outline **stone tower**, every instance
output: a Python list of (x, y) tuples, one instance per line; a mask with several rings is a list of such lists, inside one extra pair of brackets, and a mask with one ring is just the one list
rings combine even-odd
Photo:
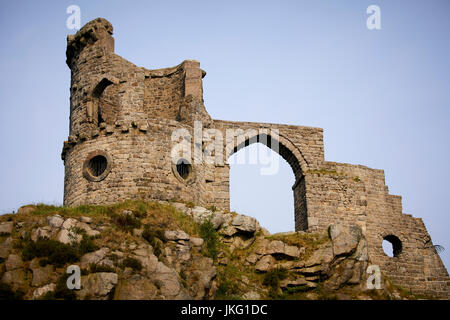
[[(377, 265), (396, 283), (415, 292), (439, 295), (448, 297), (450, 282), (447, 272), (434, 246), (422, 220), (402, 213), (401, 197), (389, 194), (383, 171), (361, 166), (324, 161), (323, 130), (319, 128), (276, 124), (213, 120), (204, 108), (202, 82), (206, 72), (201, 69), (199, 61), (187, 60), (174, 67), (154, 70), (138, 67), (114, 53), (113, 27), (108, 21), (98, 18), (88, 23), (74, 35), (67, 36), (67, 63), (71, 71), (70, 117), (70, 133), (62, 152), (65, 168), (64, 204), (70, 206), (84, 204), (106, 204), (132, 199), (183, 200), (207, 207), (212, 205), (222, 210), (229, 210), (229, 166), (226, 161), (230, 155), (252, 143), (262, 142), (280, 154), (291, 165), (296, 180), (292, 188), (294, 199), (296, 229), (310, 232), (325, 231), (330, 224), (339, 223), (345, 225), (358, 224), (362, 229), (368, 242), (370, 260)], [(225, 161), (207, 161), (174, 154), (174, 133), (184, 133), (180, 140), (185, 141), (192, 154), (205, 152), (211, 145), (206, 138), (225, 142), (219, 145), (213, 143), (212, 158), (222, 154)], [(390, 240), (394, 249), (394, 257), (385, 256), (382, 247), (382, 240)], [(194, 139), (200, 133), (201, 140)]]

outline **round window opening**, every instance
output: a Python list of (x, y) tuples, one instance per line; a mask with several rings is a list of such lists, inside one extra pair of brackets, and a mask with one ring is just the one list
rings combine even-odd
[(111, 170), (112, 162), (111, 158), (106, 152), (100, 151), (95, 151), (90, 153), (86, 159), (83, 165), (83, 175), (87, 180), (97, 182), (105, 179)]
[(394, 235), (388, 235), (383, 238), (382, 246), (384, 252), (387, 256), (392, 257), (397, 257), (401, 254), (402, 250), (402, 243), (400, 239)]
[(91, 175), (95, 177), (99, 177), (100, 175), (104, 173), (107, 167), (107, 161), (106, 157), (102, 156), (101, 154), (90, 159), (88, 165), (88, 169)]
[(179, 174), (181, 178), (185, 179), (185, 180), (189, 178), (189, 177), (192, 172), (192, 167), (190, 163), (185, 159), (181, 159), (177, 161), (176, 168), (178, 174)]

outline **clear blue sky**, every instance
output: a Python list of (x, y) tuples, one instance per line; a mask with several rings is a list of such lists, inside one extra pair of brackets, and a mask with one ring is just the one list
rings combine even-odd
[[(387, 184), (392, 194), (402, 195), (404, 212), (423, 218), (435, 244), (441, 244), (447, 249), (441, 256), (450, 267), (450, 239), (448, 232), (450, 221), (449, 181), (450, 59), (450, 2), (446, 0), (420, 1), (342, 0), (312, 1), (194, 1), (2, 1), (0, 16), (0, 105), (0, 212), (10, 212), (25, 204), (39, 202), (62, 204), (64, 164), (60, 159), (62, 144), (68, 135), (70, 70), (65, 64), (66, 35), (73, 32), (66, 28), (66, 8), (72, 4), (80, 5), (82, 24), (100, 16), (109, 20), (115, 27), (116, 53), (141, 67), (156, 68), (173, 66), (186, 59), (197, 59), (208, 73), (204, 80), (205, 104), (210, 114), (217, 119), (283, 123), (324, 128), (325, 160), (364, 165), (385, 170)], [(231, 209), (257, 217), (269, 231), (293, 230), (293, 201), (291, 187), (295, 179), (290, 168), (282, 159), (280, 174), (273, 176), (260, 176), (258, 166), (231, 166)], [(382, 29), (369, 31), (366, 27), (366, 8), (372, 4), (380, 5)]]

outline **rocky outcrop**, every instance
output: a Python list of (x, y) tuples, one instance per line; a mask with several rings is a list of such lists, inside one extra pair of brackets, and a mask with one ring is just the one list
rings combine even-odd
[[(261, 299), (291, 296), (303, 299), (346, 298), (370, 299), (374, 296), (367, 288), (367, 268), (370, 264), (367, 243), (363, 232), (359, 226), (330, 225), (326, 234), (316, 234), (301, 232), (290, 232), (271, 235), (253, 218), (233, 213), (216, 212), (200, 207), (191, 207), (181, 203), (168, 203), (161, 202), (148, 205), (135, 205), (125, 211), (121, 206), (108, 209), (110, 213), (99, 216), (68, 215), (66, 211), (56, 214), (54, 209), (47, 215), (40, 213), (38, 209), (29, 206), (26, 213), (1, 217), (0, 224), (3, 231), (0, 241), (0, 281), (15, 291), (23, 292), (26, 299), (68, 298), (105, 300), (110, 299), (213, 299), (218, 298)], [(81, 290), (65, 292), (68, 265), (78, 265), (81, 270)], [(387, 279), (383, 279), (381, 291), (376, 297), (389, 298), (406, 298), (393, 289)], [(172, 205), (178, 210), (175, 215)]]
[(11, 221), (7, 222), (5, 222), (0, 224), (0, 235), (7, 235), (11, 233), (13, 229), (13, 222)]

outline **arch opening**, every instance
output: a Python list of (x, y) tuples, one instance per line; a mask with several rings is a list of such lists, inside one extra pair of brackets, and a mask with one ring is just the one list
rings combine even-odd
[[(290, 230), (303, 231), (308, 229), (305, 183), (299, 161), (290, 149), (283, 144), (267, 135), (256, 135), (235, 146), (230, 155), (228, 161), (230, 165), (230, 200), (231, 208), (244, 214), (249, 214), (258, 219), (263, 227), (267, 228), (271, 232), (289, 231)], [(262, 154), (265, 157), (262, 162), (259, 158)], [(292, 211), (294, 211), (294, 220), (288, 216), (292, 217)], [(249, 207), (249, 203), (258, 204)], [(263, 216), (258, 212), (264, 212)], [(292, 199), (292, 190), (294, 194)]]
[(101, 123), (112, 124), (116, 121), (116, 117), (118, 113), (118, 108), (119, 102), (117, 86), (114, 85), (109, 79), (103, 78), (95, 87), (92, 92), (93, 105), (93, 109), (91, 118), (99, 127)]
[(176, 165), (176, 169), (181, 178), (186, 179), (184, 180), (188, 179), (188, 178), (192, 171), (192, 167), (190, 163), (187, 160), (183, 159), (178, 160), (178, 161)]
[(392, 257), (399, 257), (399, 256), (402, 252), (402, 243), (400, 239), (397, 236), (393, 235), (388, 235), (383, 238), (382, 246), (384, 252), (387, 256)]

